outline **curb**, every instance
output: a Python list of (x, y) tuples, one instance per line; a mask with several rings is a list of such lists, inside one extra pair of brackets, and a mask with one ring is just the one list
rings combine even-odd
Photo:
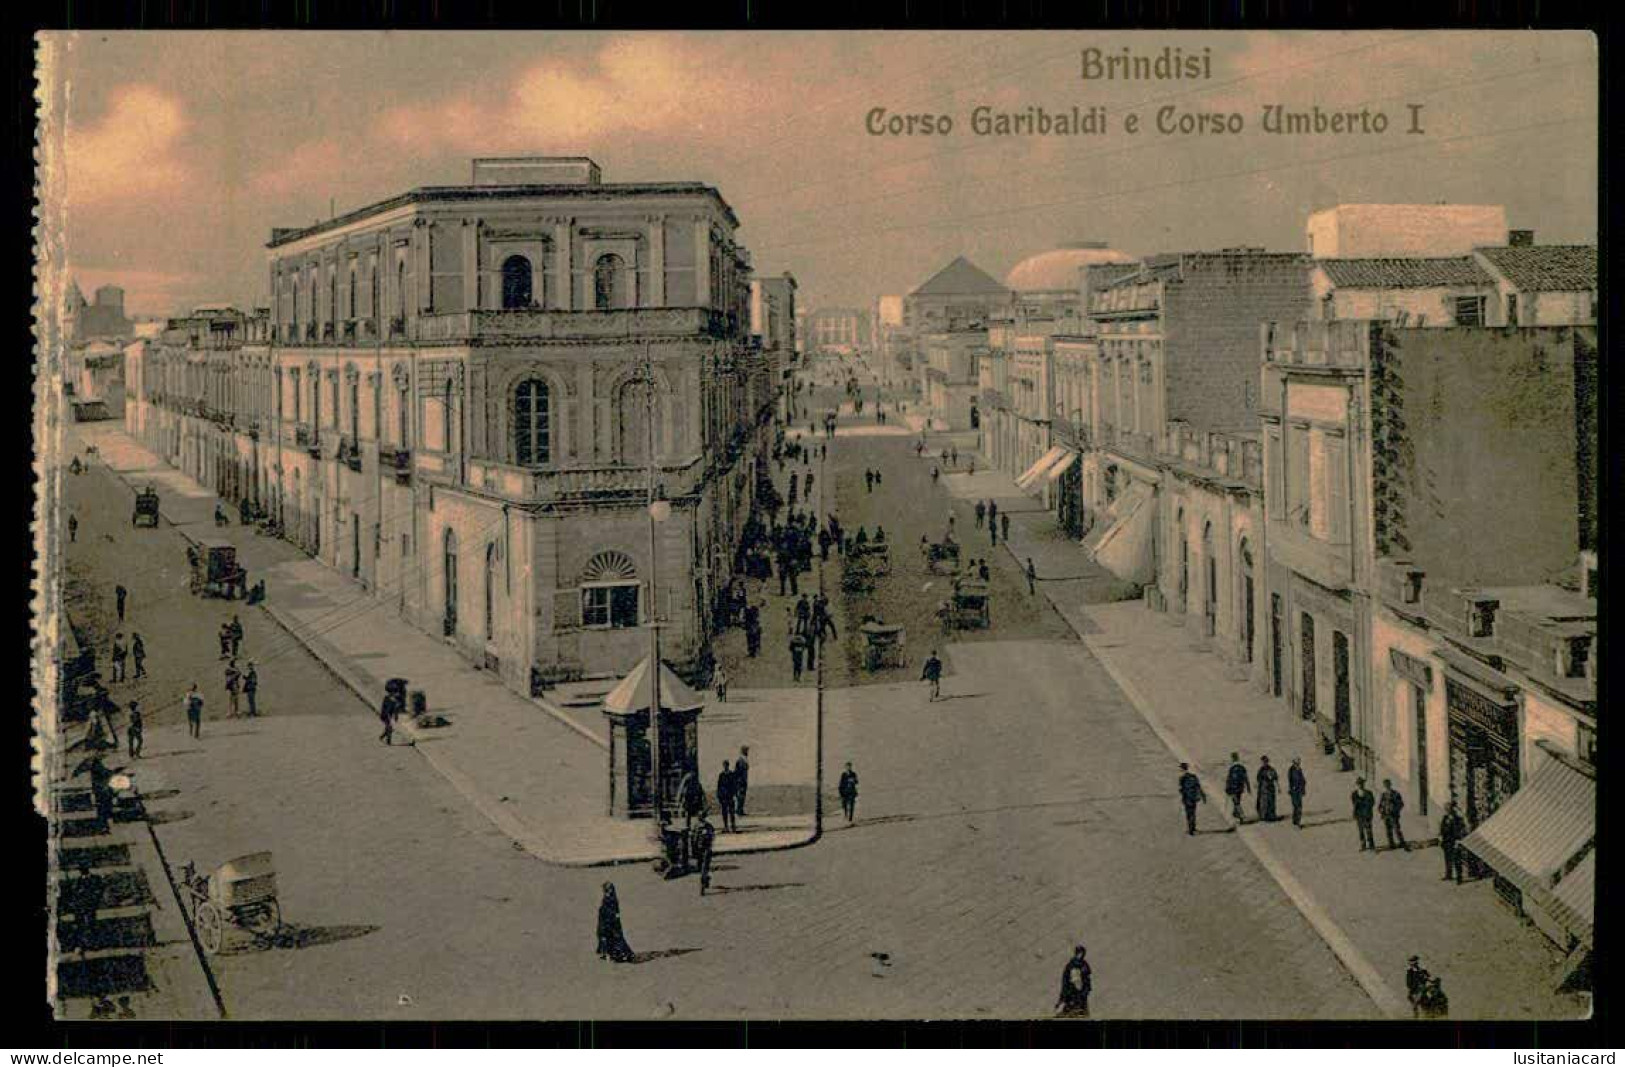
[[(522, 821), (510, 810), (500, 806), (459, 767), (434, 751), (434, 745), (418, 745), (419, 733), (411, 724), (405, 724), (401, 731), (413, 740), (412, 746), (467, 801), (489, 821), (533, 857), (552, 866), (571, 868), (614, 866), (655, 861), (660, 858), (660, 851), (652, 845), (647, 852), (603, 858), (579, 858), (559, 855), (541, 831)], [(260, 605), (276, 624), (302, 645), (337, 680), (369, 707), (381, 684), (374, 681), (370, 687), (358, 676), (365, 672), (342, 664), (344, 657), (319, 637), (304, 634), (299, 626), (267, 602)], [(811, 829), (806, 839), (785, 844), (750, 848), (718, 850), (718, 854), (738, 855), (780, 851), (808, 846), (816, 840), (816, 829)], [(607, 745), (592, 736), (586, 728), (569, 721), (563, 712), (535, 698), (530, 699), (542, 710), (607, 750)]]

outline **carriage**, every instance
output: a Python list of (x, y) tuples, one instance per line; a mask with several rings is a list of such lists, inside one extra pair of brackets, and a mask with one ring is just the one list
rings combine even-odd
[(144, 525), (154, 528), (158, 527), (160, 514), (160, 499), (156, 490), (149, 486), (136, 494), (132, 519), (132, 527)]
[(193, 564), (191, 590), (204, 596), (231, 599), (239, 595), (246, 580), (246, 572), (238, 565), (234, 546), (224, 541), (201, 539), (192, 554)]
[(950, 599), (944, 603), (939, 612), (945, 632), (956, 629), (985, 629), (990, 627), (990, 594), (987, 584), (977, 581), (963, 581), (957, 583)]
[(195, 863), (187, 862), (181, 869), (181, 884), (185, 905), (192, 928), (204, 950), (211, 955), (242, 943), (244, 934), (260, 947), (271, 945), (282, 928), (272, 853), (260, 852), (239, 857), (222, 865), (209, 875), (197, 875)]
[(865, 639), (865, 668), (871, 671), (886, 667), (901, 667), (905, 665), (906, 631), (904, 626), (884, 623), (876, 619), (867, 619), (859, 628)]
[(959, 571), (960, 559), (960, 546), (955, 541), (947, 540), (939, 543), (930, 543), (925, 546), (925, 553), (927, 570), (934, 574), (951, 574)]
[(871, 556), (866, 553), (860, 554), (854, 551), (847, 558), (842, 571), (841, 583), (843, 591), (851, 593), (865, 593), (875, 591), (877, 571)]
[(853, 545), (852, 557), (864, 560), (873, 574), (877, 576), (885, 576), (891, 572), (891, 557), (889, 544), (884, 541), (870, 541), (860, 545)]

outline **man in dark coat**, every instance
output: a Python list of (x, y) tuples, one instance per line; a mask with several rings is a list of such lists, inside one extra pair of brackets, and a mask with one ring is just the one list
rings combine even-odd
[(1366, 787), (1364, 778), (1357, 778), (1355, 790), (1351, 794), (1352, 814), (1359, 830), (1361, 851), (1376, 851), (1373, 828), (1373, 824), (1376, 802), (1375, 795)]
[(1008, 544), (1010, 519), (1007, 513), (1000, 516), (1000, 532), (999, 537)]
[(760, 610), (757, 604), (752, 603), (747, 605), (744, 612), (744, 625), (747, 643), (747, 655), (751, 658), (756, 658), (760, 650), (762, 630), (761, 632)]
[(1232, 762), (1227, 774), (1225, 792), (1231, 803), (1232, 809), (1232, 816), (1238, 824), (1245, 821), (1241, 806), (1241, 797), (1251, 789), (1249, 777), (1246, 767), (1240, 762), (1238, 753), (1232, 752), (1231, 757)]
[(1428, 971), (1421, 966), (1419, 957), (1414, 955), (1409, 958), (1405, 977), (1407, 992), (1407, 997), (1413, 1009), (1413, 1017), (1420, 1017), (1420, 1002), (1430, 976)]
[(116, 606), (117, 616), (120, 622), (124, 621), (126, 608), (127, 590), (122, 584), (118, 584), (115, 588)]
[(789, 646), (792, 662), (793, 681), (797, 683), (801, 681), (803, 670), (803, 662), (806, 646), (806, 638), (802, 634), (792, 633), (789, 639)]
[(258, 683), (257, 672), (254, 663), (250, 660), (242, 678), (242, 690), (247, 703), (247, 713), (249, 717), (257, 717), (257, 697)]
[(679, 784), (678, 794), (685, 818), (686, 828), (691, 828), (693, 821), (700, 816), (708, 813), (709, 804), (697, 773), (689, 772), (684, 774), (683, 778)]
[(1092, 990), (1092, 970), (1085, 958), (1087, 949), (1079, 944), (1063, 971), (1060, 993), (1057, 1002), (1058, 1015), (1064, 1017), (1088, 1017), (1088, 999)]
[(1293, 811), (1292, 822), (1295, 827), (1302, 829), (1302, 821), (1303, 799), (1307, 791), (1307, 784), (1306, 777), (1301, 767), (1301, 761), (1298, 757), (1294, 757), (1288, 772), (1288, 789)]
[(144, 642), (140, 634), (136, 633), (132, 637), (130, 653), (134, 664), (134, 678), (141, 678), (147, 675), (144, 666), (146, 654)]
[(934, 701), (938, 699), (940, 694), (940, 681), (942, 674), (942, 664), (934, 649), (923, 665), (921, 680), (928, 682), (930, 690), (929, 700)]
[(1205, 803), (1207, 798), (1198, 777), (1190, 771), (1188, 763), (1180, 763), (1181, 774), (1178, 783), (1179, 791), (1185, 814), (1188, 835), (1194, 835), (1196, 831), (1196, 812), (1198, 803)]
[(133, 759), (140, 758), (144, 747), (144, 724), (143, 715), (138, 701), (131, 701), (129, 705), (129, 714), (126, 732), (129, 756)]
[(1026, 569), (1025, 573), (1030, 596), (1035, 595), (1036, 591), (1036, 572), (1033, 560), (1030, 556), (1027, 561)]
[(849, 825), (855, 820), (855, 805), (858, 794), (858, 777), (854, 772), (852, 762), (847, 762), (844, 770), (839, 780), (838, 790), (844, 815)]
[(702, 815), (693, 831), (691, 846), (691, 856), (700, 876), (700, 894), (704, 896), (711, 884), (711, 869), (715, 840), (715, 829), (706, 817)]
[(1383, 821), (1389, 850), (1408, 848), (1401, 824), (1401, 816), (1404, 806), (1403, 796), (1394, 789), (1390, 780), (1383, 780), (1384, 790), (1378, 802), (1378, 811)]
[(1420, 1016), (1427, 1019), (1442, 1019), (1448, 1017), (1448, 999), (1443, 990), (1441, 979), (1430, 975), (1419, 999)]
[(124, 682), (126, 677), (126, 661), (128, 654), (128, 649), (124, 640), (124, 636), (121, 632), (115, 634), (113, 642), (111, 655), (113, 667), (111, 679), (114, 682)]
[(1440, 844), (1444, 855), (1445, 865), (1444, 881), (1453, 879), (1460, 885), (1463, 881), (1463, 859), (1461, 854), (1460, 841), (1466, 836), (1467, 830), (1466, 824), (1458, 809), (1456, 801), (1452, 798), (1440, 823)]
[(1278, 772), (1270, 765), (1268, 755), (1261, 756), (1261, 765), (1257, 773), (1256, 809), (1259, 820), (1265, 822), (1276, 822), (1276, 799), (1278, 780)]
[(721, 813), (724, 832), (735, 831), (735, 776), (728, 761), (724, 761), (716, 783), (716, 796)]
[(974, 507), (975, 521), (975, 527), (982, 530), (986, 515), (986, 503), (978, 499)]
[(748, 746), (741, 746), (739, 757), (734, 761), (734, 796), (737, 816), (742, 816), (746, 815), (745, 806), (749, 783)]

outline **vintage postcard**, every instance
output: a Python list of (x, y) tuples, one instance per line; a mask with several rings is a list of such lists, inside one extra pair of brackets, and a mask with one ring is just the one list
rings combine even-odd
[(1580, 1020), (1590, 1013), (1596, 864), (1599, 45), (1589, 32), (78, 32), (38, 36), (36, 800), (50, 824), (49, 969), (38, 988), (60, 1020), (937, 1019)]

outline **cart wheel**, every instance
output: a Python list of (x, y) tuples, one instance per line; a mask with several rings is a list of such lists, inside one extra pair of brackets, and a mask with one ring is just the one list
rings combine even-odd
[(222, 915), (212, 902), (202, 902), (198, 906), (195, 916), (195, 925), (197, 934), (204, 949), (210, 955), (218, 954), (222, 948), (224, 935)]

